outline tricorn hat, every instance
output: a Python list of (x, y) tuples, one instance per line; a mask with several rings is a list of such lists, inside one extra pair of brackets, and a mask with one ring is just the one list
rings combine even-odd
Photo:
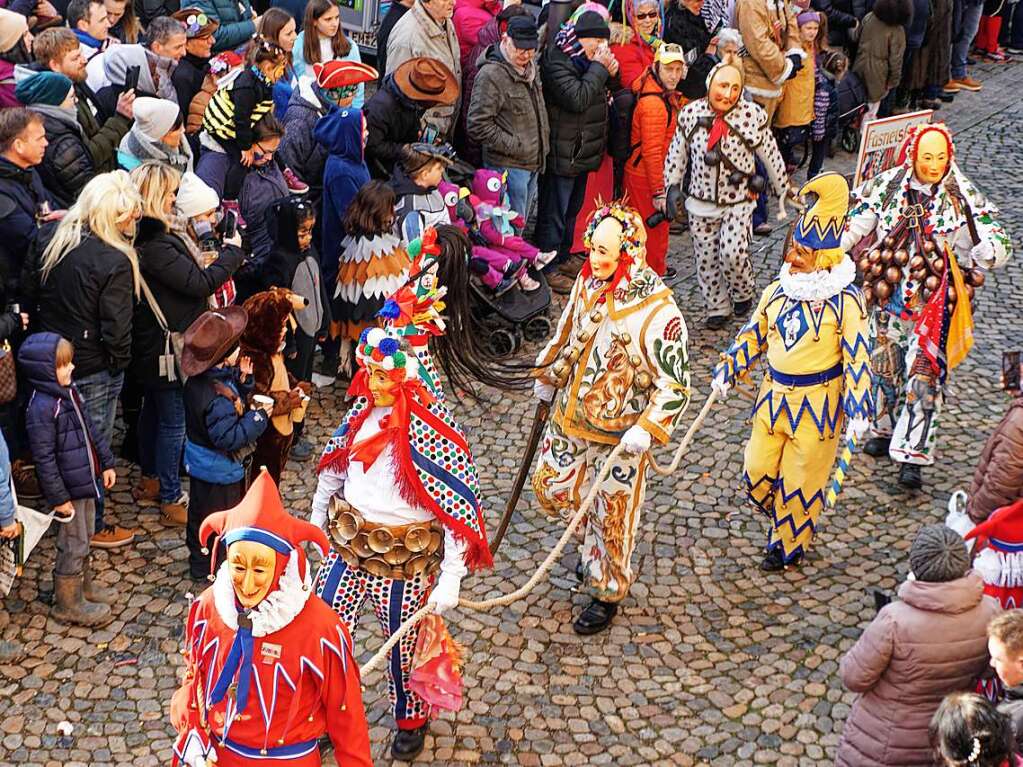
[(219, 309), (205, 312), (196, 319), (184, 334), (184, 346), (180, 362), (183, 374), (188, 377), (201, 374), (217, 363), (239, 343), (239, 339), (247, 324), (248, 316), (244, 308), (236, 306), (230, 306)]
[(313, 69), (317, 84), (322, 88), (328, 90), (357, 85), (363, 83), (378, 80), (379, 74), (376, 69), (369, 65), (361, 62), (342, 60), (332, 60), (322, 64), (314, 64)]
[(442, 62), (436, 59), (425, 57), (415, 57), (401, 64), (394, 72), (395, 82), (403, 93), (412, 100), (439, 105), (453, 105), (459, 96), (459, 82), (450, 69)]

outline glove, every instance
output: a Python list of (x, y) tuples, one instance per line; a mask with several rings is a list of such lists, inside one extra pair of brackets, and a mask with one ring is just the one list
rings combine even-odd
[(871, 426), (870, 421), (864, 417), (860, 416), (854, 418), (849, 422), (848, 429), (852, 436), (858, 441), (870, 430)]
[(549, 403), (553, 401), (557, 389), (552, 385), (545, 382), (540, 379), (535, 379), (533, 387), (533, 392), (535, 397), (542, 402)]
[(970, 252), (971, 258), (974, 264), (986, 269), (992, 269), (995, 265), (995, 252), (994, 247), (989, 240), (984, 240), (973, 246)]
[(187, 767), (209, 767), (217, 762), (216, 753), (211, 747), (204, 744), (202, 738), (196, 730), (191, 730), (187, 736), (185, 746), (182, 753), (181, 763)]
[(671, 185), (666, 188), (665, 214), (668, 218), (673, 220), (677, 218), (681, 212), (681, 208), (684, 196), (680, 185)]
[(793, 65), (792, 70), (787, 79), (793, 79), (804, 66), (803, 57), (802, 57), (795, 53), (786, 56)]
[(649, 449), (651, 444), (651, 437), (648, 431), (647, 431), (637, 424), (630, 427), (623, 435), (620, 442), (624, 451), (633, 454), (639, 454)]
[(327, 518), (326, 510), (313, 510), (309, 519), (309, 523), (321, 529), (325, 529)]
[(442, 572), (438, 579), (436, 584), (429, 597), (428, 604), (433, 605), (435, 614), (442, 615), (448, 610), (456, 607), (459, 601), (461, 577)]
[(731, 385), (726, 381), (724, 370), (720, 370), (712, 381), (711, 386), (712, 390), (717, 393), (719, 399), (723, 401), (727, 398)]

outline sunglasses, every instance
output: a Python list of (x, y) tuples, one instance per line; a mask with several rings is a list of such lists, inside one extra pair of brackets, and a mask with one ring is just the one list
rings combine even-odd
[(637, 20), (656, 19), (660, 18), (660, 14), (654, 10), (650, 12), (642, 13), (636, 13), (634, 17)]

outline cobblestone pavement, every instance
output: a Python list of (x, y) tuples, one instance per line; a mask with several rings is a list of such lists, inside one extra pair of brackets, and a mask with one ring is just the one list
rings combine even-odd
[[(957, 393), (943, 418), (940, 468), (925, 472), (926, 490), (913, 496), (898, 489), (890, 463), (857, 455), (837, 512), (825, 516), (816, 545), (803, 570), (769, 578), (757, 569), (765, 528), (737, 493), (748, 402), (737, 396), (713, 411), (682, 469), (671, 479), (652, 479), (636, 556), (639, 578), (609, 633), (583, 641), (569, 624), (584, 598), (573, 593), (573, 556), (527, 599), (494, 614), (454, 614), (451, 623), (467, 650), (465, 708), (434, 723), (421, 761), (448, 764), (588, 765), (819, 765), (831, 762), (852, 699), (836, 676), (838, 661), (873, 615), (872, 588), (891, 592), (906, 574), (906, 551), (919, 525), (942, 519), (949, 492), (967, 483), (985, 438), (1005, 410), (1005, 397), (997, 390), (1000, 352), (1019, 347), (1023, 272), (1018, 257), (981, 292), (977, 346), (952, 382)], [(100, 579), (123, 594), (115, 622), (101, 632), (60, 626), (46, 618), (53, 545), (45, 542), (7, 603), (14, 615), (11, 629), (29, 646), (30, 656), (19, 668), (1, 668), (0, 763), (23, 765), (168, 765), (171, 739), (166, 710), (180, 672), (178, 651), (189, 583), (181, 530), (162, 528), (153, 509), (136, 509), (128, 492), (133, 475), (120, 477), (111, 507), (118, 522), (141, 529), (136, 545), (122, 552), (98, 553)], [(1023, 226), (1023, 104), (1017, 96), (1020, 66), (980, 68), (987, 87), (979, 94), (965, 93), (943, 111), (957, 131), (957, 155), (967, 174), (993, 194), (1018, 245)], [(457, 409), (480, 462), (493, 526), (502, 507), (522, 449), (532, 405), (520, 396)], [(509, 591), (526, 580), (559, 536), (561, 528), (541, 517), (527, 489), (494, 571), (466, 581), (463, 593), (478, 597)], [(692, 420), (707, 390), (710, 365), (739, 323), (717, 334), (701, 329), (701, 302), (693, 279), (675, 289), (690, 323), (694, 380), (699, 390), (685, 424)], [(390, 723), (383, 677), (377, 672), (363, 681), (377, 765), (388, 765)], [(284, 493), (294, 513), (307, 513), (315, 480), (311, 464), (291, 465), (284, 476)], [(321, 443), (342, 415), (338, 391), (320, 391), (311, 412), (310, 436)], [(768, 240), (757, 240), (755, 262), (761, 287), (778, 268), (781, 231)], [(671, 259), (682, 268), (692, 263), (687, 238), (679, 238)], [(380, 639), (365, 632), (357, 638), (364, 660)], [(72, 737), (60, 737), (55, 726), (63, 719), (75, 725)], [(835, 162), (847, 171), (852, 161), (844, 154)]]

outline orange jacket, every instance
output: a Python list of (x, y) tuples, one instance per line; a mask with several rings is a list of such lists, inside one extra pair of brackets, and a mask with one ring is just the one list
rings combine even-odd
[(675, 131), (679, 111), (686, 103), (686, 99), (677, 91), (667, 92), (649, 68), (632, 84), (637, 99), (632, 120), (631, 143), (633, 149), (625, 167), (626, 174), (640, 174), (645, 176), (652, 192), (655, 196), (664, 190), (663, 177), (666, 153)]

